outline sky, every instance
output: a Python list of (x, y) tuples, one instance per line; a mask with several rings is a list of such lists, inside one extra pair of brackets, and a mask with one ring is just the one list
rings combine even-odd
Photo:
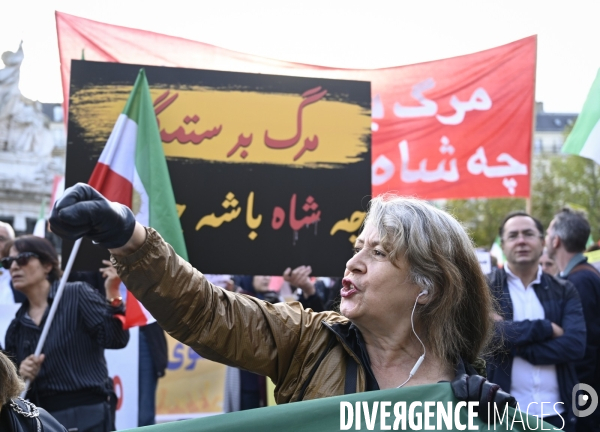
[(103, 22), (187, 38), (234, 50), (277, 59), (337, 67), (370, 68), (404, 65), (472, 53), (508, 43), (534, 34), (538, 34), (536, 100), (542, 101), (546, 112), (579, 112), (600, 66), (600, 29), (597, 22), (600, 11), (600, 0), (529, 0), (469, 1), (447, 0), (368, 0), (169, 0), (164, 2), (131, 0), (21, 0), (6, 2), (0, 7), (0, 52), (15, 51), (22, 39), (25, 57), (21, 70), (20, 90), (26, 97), (43, 102), (62, 102), (62, 95), (54, 10)]

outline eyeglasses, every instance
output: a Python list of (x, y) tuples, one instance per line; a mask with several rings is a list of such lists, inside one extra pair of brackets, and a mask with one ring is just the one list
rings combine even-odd
[(511, 232), (506, 236), (505, 241), (509, 242), (513, 242), (519, 239), (520, 235), (526, 241), (532, 241), (533, 239), (540, 238), (544, 238), (540, 234), (532, 231), (525, 231), (523, 232)]
[(32, 252), (24, 252), (14, 257), (6, 257), (0, 260), (1, 264), (4, 269), (10, 269), (10, 268), (15, 260), (20, 267), (27, 265), (30, 259), (35, 257), (39, 259), (38, 255)]

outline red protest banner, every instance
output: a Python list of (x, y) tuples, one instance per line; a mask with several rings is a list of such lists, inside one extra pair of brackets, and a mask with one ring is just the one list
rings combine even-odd
[(428, 199), (513, 196), (528, 197), (533, 113), (536, 39), (531, 37), (507, 45), (477, 53), (443, 60), (375, 71), (372, 83), (373, 107), (373, 144), (372, 148), (373, 166), (372, 185), (375, 194), (391, 190)]
[[(203, 43), (160, 34), (102, 23), (57, 12), (56, 16), (64, 95), (67, 102), (71, 59), (81, 59), (83, 52), (86, 60), (300, 76), (371, 81), (372, 95), (372, 190), (374, 195), (389, 191), (428, 199), (490, 197), (528, 197), (529, 192), (535, 73), (536, 37), (532, 36), (503, 46), (468, 55), (412, 65), (372, 70), (337, 69), (275, 60), (232, 51)], [(65, 114), (69, 110), (65, 102)]]

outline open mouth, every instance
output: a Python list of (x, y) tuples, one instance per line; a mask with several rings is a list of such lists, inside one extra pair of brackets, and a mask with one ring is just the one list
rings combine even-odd
[(341, 288), (340, 293), (341, 297), (346, 298), (347, 298), (355, 294), (359, 291), (353, 283), (348, 279), (343, 279), (342, 282), (343, 287)]

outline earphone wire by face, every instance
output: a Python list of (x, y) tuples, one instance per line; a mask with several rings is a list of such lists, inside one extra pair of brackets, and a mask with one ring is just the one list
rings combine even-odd
[(414, 334), (417, 338), (421, 344), (423, 348), (423, 354), (419, 358), (413, 367), (406, 381), (401, 384), (397, 388), (403, 387), (415, 374), (424, 360), (426, 352), (426, 348), (422, 341), (417, 334), (414, 328), (414, 314), (418, 300), (421, 295), (428, 295), (428, 290), (423, 290), (417, 297), (411, 313), (411, 324), (412, 330)]

